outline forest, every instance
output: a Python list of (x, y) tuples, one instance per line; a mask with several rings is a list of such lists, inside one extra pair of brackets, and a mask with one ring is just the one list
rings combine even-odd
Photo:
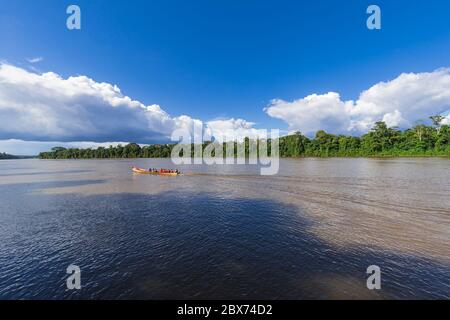
[[(436, 116), (431, 118), (433, 125), (418, 124), (413, 127), (403, 131), (396, 128), (391, 128), (381, 121), (376, 123), (370, 132), (359, 137), (342, 135), (334, 135), (321, 130), (316, 133), (315, 137), (311, 139), (299, 132), (279, 138), (280, 157), (402, 157), (425, 156), (450, 156), (450, 125), (439, 125), (443, 117)], [(49, 152), (40, 153), (39, 159), (83, 159), (132, 158), (166, 158), (171, 156), (171, 152), (175, 144), (157, 144), (142, 146), (135, 143), (131, 143), (124, 146), (120, 145), (108, 148), (100, 147), (96, 149), (68, 149), (61, 147), (55, 147)], [(249, 147), (249, 138), (244, 141), (247, 156)], [(203, 147), (204, 148), (212, 142), (204, 142)], [(269, 148), (272, 141), (268, 140)], [(235, 155), (237, 149), (235, 143)]]

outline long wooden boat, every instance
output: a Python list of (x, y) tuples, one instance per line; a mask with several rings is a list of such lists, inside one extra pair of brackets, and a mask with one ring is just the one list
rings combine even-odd
[(168, 172), (152, 171), (136, 167), (132, 167), (132, 171), (135, 173), (142, 174), (162, 175), (163, 176), (177, 176), (180, 174), (178, 173), (172, 172)]

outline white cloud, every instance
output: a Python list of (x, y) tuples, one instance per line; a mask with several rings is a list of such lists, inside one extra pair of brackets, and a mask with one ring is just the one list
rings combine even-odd
[(36, 141), (95, 141), (99, 142), (112, 141), (133, 141), (144, 143), (166, 140), (175, 128), (194, 120), (187, 116), (173, 118), (157, 105), (151, 105), (147, 106), (142, 103), (122, 94), (117, 86), (106, 83), (99, 83), (85, 76), (70, 77), (65, 79), (54, 73), (50, 72), (42, 74), (33, 73), (11, 65), (0, 64), (0, 118), (2, 122), (0, 129), (0, 139), (18, 139)]
[(246, 137), (253, 138), (262, 137), (266, 137), (265, 131), (258, 129), (254, 128), (255, 123), (251, 122), (241, 119), (233, 119), (221, 119), (209, 121), (206, 123), (206, 127), (205, 132), (208, 140), (213, 137), (218, 141), (222, 141), (231, 139), (241, 141)]
[(405, 127), (413, 125), (416, 120), (427, 119), (431, 115), (440, 114), (450, 109), (450, 69), (440, 69), (433, 72), (425, 73), (414, 73), (402, 74), (392, 81), (379, 83), (361, 93), (357, 101), (342, 101), (339, 94), (332, 92), (321, 95), (315, 94), (290, 102), (279, 100), (273, 100), (270, 106), (265, 109), (269, 116), (283, 120), (288, 124), (290, 130), (299, 130), (307, 134), (312, 134), (320, 129), (335, 133), (363, 133), (368, 131), (376, 121), (384, 120), (390, 126), (396, 126)]
[(388, 127), (392, 127), (406, 125), (408, 124), (407, 120), (406, 120), (403, 118), (401, 113), (397, 110), (394, 110), (396, 111), (390, 113), (386, 113), (383, 117), (382, 121), (384, 121)]
[(444, 125), (450, 125), (450, 114), (448, 115), (442, 120), (441, 124)]
[(30, 58), (26, 59), (28, 62), (33, 64), (36, 63), (40, 62), (44, 60), (43, 57), (32, 57), (34, 58)]
[(319, 129), (323, 129), (329, 131), (337, 131), (341, 132), (346, 130), (350, 125), (350, 120), (347, 114), (348, 110), (351, 106), (350, 102), (346, 103), (341, 100), (338, 93), (330, 92), (323, 95), (314, 94), (292, 102), (288, 102), (279, 99), (273, 100), (270, 106), (265, 111), (272, 117), (281, 119), (288, 123), (290, 130), (300, 130), (304, 133), (308, 134), (313, 133)]

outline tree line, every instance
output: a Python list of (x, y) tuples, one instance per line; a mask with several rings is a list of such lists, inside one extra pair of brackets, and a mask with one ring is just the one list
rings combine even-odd
[[(321, 130), (316, 133), (315, 137), (311, 139), (299, 132), (279, 138), (280, 157), (385, 157), (390, 156), (394, 157), (403, 156), (450, 156), (450, 125), (440, 125), (442, 117), (431, 117), (433, 125), (420, 124), (403, 131), (395, 127), (390, 129), (383, 120), (376, 123), (370, 132), (359, 137), (331, 134)], [(55, 147), (49, 152), (40, 153), (39, 159), (85, 159), (132, 158), (169, 158), (175, 144), (155, 144), (142, 147), (134, 142), (124, 146), (120, 145), (108, 148), (100, 147), (96, 149), (68, 149), (61, 147)], [(244, 142), (246, 155), (248, 155), (250, 141), (247, 137)], [(204, 148), (212, 142), (205, 142), (202, 147)], [(271, 142), (269, 138), (268, 143), (270, 149)], [(235, 142), (235, 156), (237, 147)]]

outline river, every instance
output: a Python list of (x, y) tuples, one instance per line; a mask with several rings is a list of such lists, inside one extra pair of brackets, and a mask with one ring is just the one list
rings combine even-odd
[[(79, 160), (0, 160), (0, 299), (402, 299), (413, 298), (450, 299), (450, 159), (431, 158), (397, 159), (282, 159), (278, 176), (260, 176), (258, 167), (241, 165), (212, 166), (202, 165), (177, 167), (186, 174), (177, 178), (131, 174), (130, 166), (174, 168), (169, 159)], [(381, 268), (381, 290), (370, 290), (366, 288), (367, 269), (371, 264)], [(82, 289), (67, 290), (67, 267), (72, 264), (80, 267)]]

